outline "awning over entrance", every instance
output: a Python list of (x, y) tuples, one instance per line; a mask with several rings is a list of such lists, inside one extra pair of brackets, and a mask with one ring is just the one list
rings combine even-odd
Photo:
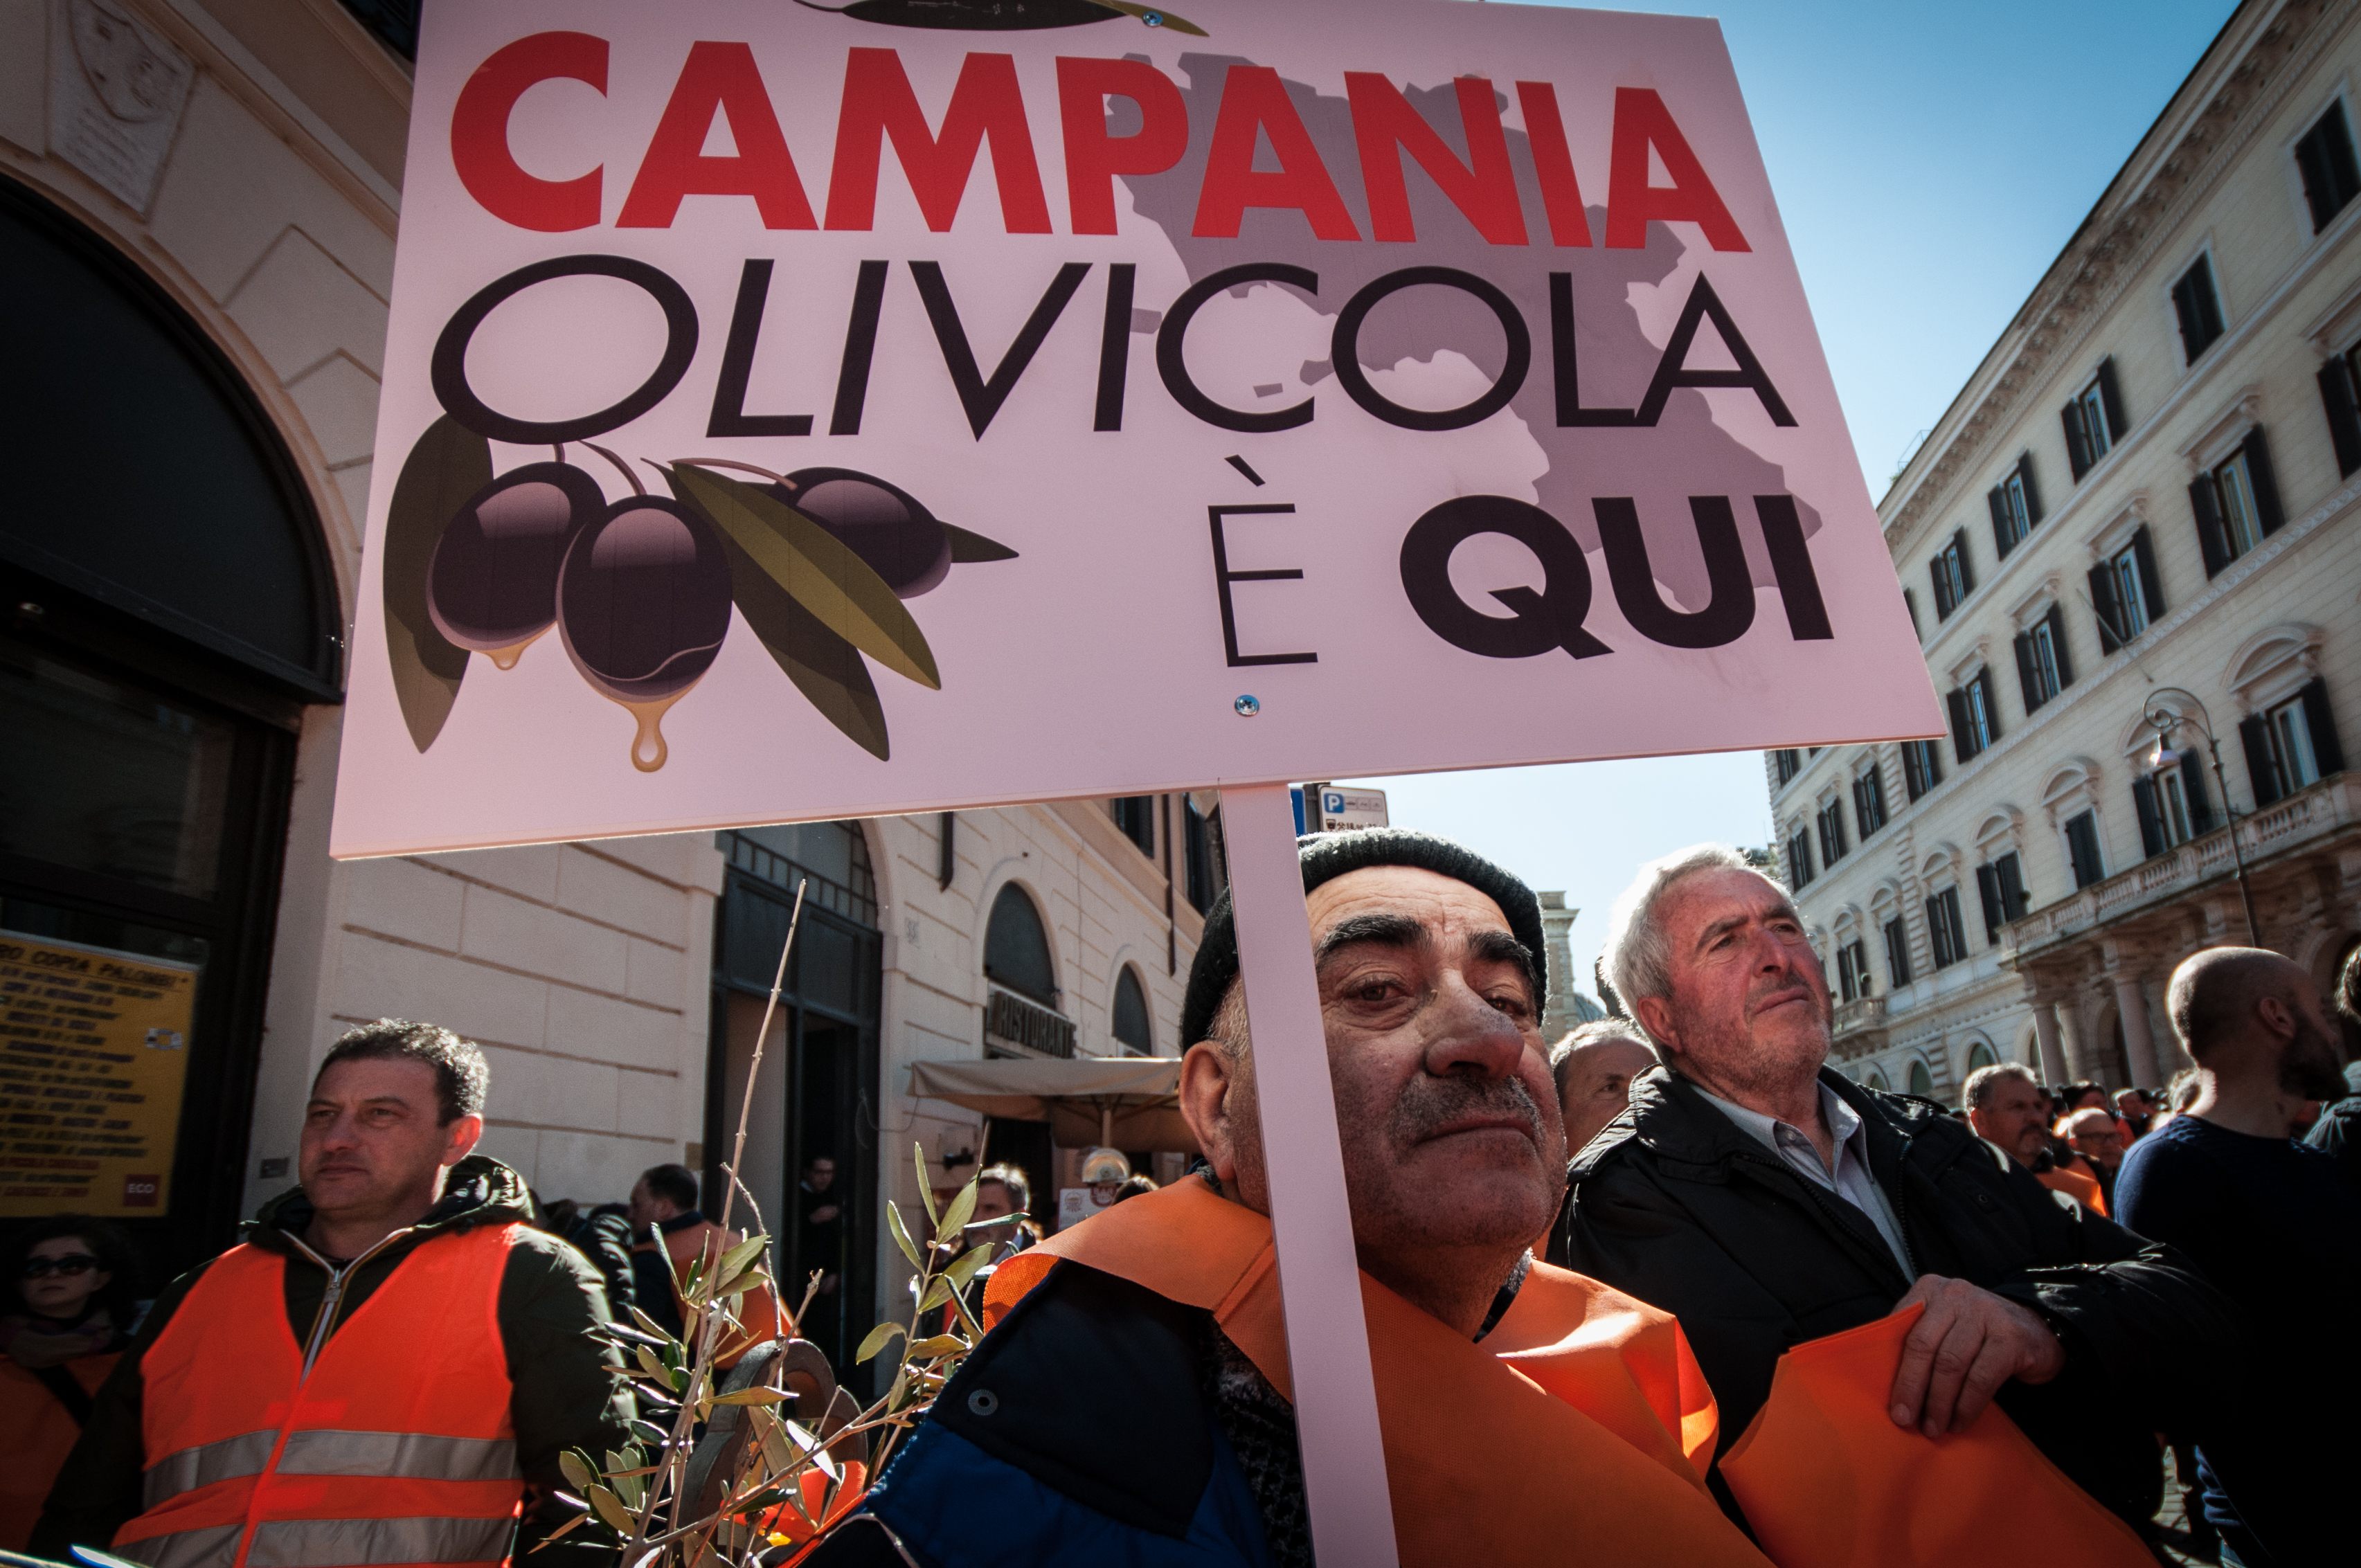
[(1165, 1058), (1093, 1058), (921, 1061), (911, 1068), (911, 1092), (916, 1096), (942, 1100), (993, 1118), (1049, 1122), (1053, 1142), (1068, 1147), (1098, 1145), (1133, 1151), (1196, 1153), (1197, 1146), (1177, 1107), (1179, 1060)]

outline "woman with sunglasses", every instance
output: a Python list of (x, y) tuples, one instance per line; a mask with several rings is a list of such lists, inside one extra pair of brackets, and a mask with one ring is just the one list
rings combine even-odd
[(12, 1236), (0, 1253), (0, 1549), (24, 1550), (54, 1479), (78, 1438), (92, 1398), (118, 1359), (133, 1321), (137, 1288), (135, 1255), (115, 1227), (89, 1216), (61, 1215), (32, 1223)]

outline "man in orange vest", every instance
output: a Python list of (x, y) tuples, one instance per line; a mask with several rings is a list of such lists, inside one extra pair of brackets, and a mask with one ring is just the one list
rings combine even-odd
[(1970, 1074), (1963, 1091), (1970, 1126), (1980, 1138), (2033, 1174), (2041, 1184), (2103, 1215), (2106, 1212), (2097, 1179), (2081, 1170), (2057, 1163), (2049, 1124), (2049, 1097), (2027, 1067), (2019, 1062), (1990, 1064)]
[(60, 1559), (82, 1543), (160, 1568), (335, 1568), (368, 1563), (500, 1564), (510, 1554), (522, 1503), (563, 1484), (557, 1456), (570, 1447), (602, 1453), (624, 1442), (631, 1408), (615, 1354), (592, 1333), (608, 1318), (599, 1276), (571, 1245), (533, 1227), (528, 1190), (513, 1170), (471, 1152), (480, 1135), (489, 1073), (480, 1049), (435, 1025), (384, 1019), (350, 1030), (329, 1049), (313, 1086), (300, 1144), (300, 1187), (268, 1204), (241, 1244), (177, 1280), (160, 1297), (106, 1385), (34, 1533), (33, 1551)]
[[(1403, 1563), (1763, 1565), (1761, 1557), (1710, 1501), (1700, 1467), (1715, 1430), (1711, 1398), (1670, 1317), (1530, 1256), (1563, 1190), (1565, 1136), (1538, 1025), (1546, 981), (1539, 905), (1523, 883), (1455, 844), (1399, 828), (1306, 839), (1301, 855), (1400, 1561)], [(1181, 1563), (1305, 1568), (1312, 1552), (1271, 1231), (1257, 1075), (1241, 990), (1236, 930), (1225, 898), (1210, 913), (1184, 999), (1179, 1102), (1210, 1168), (1115, 1206), (999, 1265), (986, 1297), (987, 1332), (850, 1521), (823, 1542), (806, 1568)]]
[[(663, 1328), (678, 1336), (683, 1327), (681, 1290), (691, 1265), (700, 1259), (708, 1270), (744, 1236), (707, 1219), (697, 1206), (697, 1179), (686, 1167), (672, 1163), (646, 1169), (630, 1193), (629, 1211), (635, 1239), (632, 1255), (636, 1304)], [(777, 1336), (780, 1319), (776, 1297), (767, 1287), (745, 1292), (738, 1313), (740, 1331), (716, 1342), (716, 1365), (732, 1366), (747, 1349)]]

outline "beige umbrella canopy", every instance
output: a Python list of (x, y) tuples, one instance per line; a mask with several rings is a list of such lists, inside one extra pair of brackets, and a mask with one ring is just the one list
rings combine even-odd
[(911, 1067), (911, 1093), (944, 1101), (994, 1118), (1049, 1122), (1053, 1143), (1069, 1147), (1101, 1146), (1134, 1151), (1196, 1153), (1198, 1146), (1177, 1106), (1178, 1059), (1131, 1058), (1101, 1058), (923, 1061)]

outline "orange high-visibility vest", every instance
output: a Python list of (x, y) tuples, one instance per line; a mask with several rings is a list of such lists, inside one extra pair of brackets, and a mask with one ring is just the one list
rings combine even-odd
[(510, 1409), (511, 1387), (496, 1307), (515, 1226), (485, 1226), (428, 1239), (412, 1251), (317, 1350), (311, 1365), (289, 1322), (283, 1290), (285, 1256), (244, 1244), (206, 1269), (142, 1360), (146, 1509), (116, 1533), (115, 1552), (155, 1568), (384, 1568), (417, 1564), (494, 1568), (505, 1560), (522, 1491)]
[(2094, 1177), (2072, 1167), (2059, 1165), (2048, 1171), (2036, 1173), (2038, 1181), (2054, 1190), (2065, 1193), (2085, 1208), (2103, 1218), (2107, 1216), (2101, 1185)]
[(1895, 1426), (1887, 1412), (1905, 1338), (1925, 1310), (1916, 1304), (1908, 1310), (1789, 1349), (1777, 1363), (1769, 1400), (1720, 1461), (1721, 1473), (1763, 1547), (1782, 1568), (1990, 1568), (1990, 1564), (2070, 1563), (2079, 1568), (2153, 1568), (2154, 1561), (2131, 1529), (2058, 1471), (1996, 1405), (1990, 1405), (1963, 1432), (1935, 1438)]
[[(1718, 1428), (1711, 1395), (1674, 1319), (1583, 1277), (1536, 1262), (1510, 1309), (1480, 1346), (1363, 1273), (1361, 1283), (1397, 1540), (1404, 1564), (1665, 1564), (1669, 1568), (1763, 1567), (1763, 1559), (1712, 1502), (1702, 1479)], [(1292, 1390), (1270, 1221), (1191, 1179), (1112, 1208), (997, 1266), (986, 1295), (985, 1321), (995, 1324), (1061, 1257), (1120, 1277), (1170, 1299), (1203, 1309), (1283, 1396)]]

